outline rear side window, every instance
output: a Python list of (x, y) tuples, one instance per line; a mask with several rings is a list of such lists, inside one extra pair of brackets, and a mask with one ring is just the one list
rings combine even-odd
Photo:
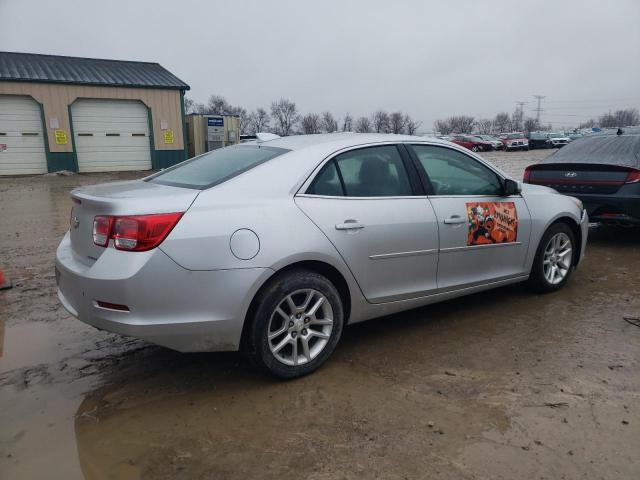
[(329, 196), (344, 196), (341, 183), (334, 161), (332, 160), (324, 166), (322, 170), (315, 179), (307, 192), (309, 194)]
[(218, 149), (199, 156), (163, 171), (151, 177), (148, 181), (152, 183), (198, 189), (206, 189), (224, 182), (258, 165), (289, 151), (281, 148), (249, 145), (239, 145)]

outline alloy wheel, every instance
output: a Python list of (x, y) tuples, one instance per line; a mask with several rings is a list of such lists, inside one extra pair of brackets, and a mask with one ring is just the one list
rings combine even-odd
[(543, 264), (543, 270), (546, 280), (551, 284), (555, 285), (563, 281), (569, 272), (571, 267), (572, 255), (572, 245), (569, 236), (563, 231), (552, 236), (546, 246), (544, 251)]
[(333, 328), (333, 311), (330, 303), (326, 296), (317, 290), (313, 289), (300, 289), (286, 296), (278, 305), (271, 316), (267, 330), (269, 349), (277, 360), (286, 365), (293, 366), (301, 365), (310, 362), (322, 352), (330, 339)]

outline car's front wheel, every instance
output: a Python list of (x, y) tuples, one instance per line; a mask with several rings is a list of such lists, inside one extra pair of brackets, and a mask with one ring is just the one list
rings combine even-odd
[(563, 287), (570, 277), (574, 269), (574, 255), (576, 255), (576, 241), (572, 230), (567, 224), (561, 222), (553, 225), (545, 232), (538, 247), (528, 283), (533, 290), (539, 293), (545, 293), (555, 291)]
[(324, 363), (334, 350), (341, 336), (344, 319), (343, 305), (337, 289), (327, 278), (315, 272), (306, 270), (295, 270), (276, 276), (259, 295), (252, 312), (250, 335), (250, 352), (256, 364), (276, 376), (283, 378), (293, 378), (305, 375), (315, 370)]

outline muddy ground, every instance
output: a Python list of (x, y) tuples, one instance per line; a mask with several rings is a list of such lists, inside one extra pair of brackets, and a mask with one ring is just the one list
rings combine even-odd
[[(277, 381), (253, 371), (238, 354), (183, 354), (93, 329), (70, 317), (57, 302), (53, 265), (54, 250), (67, 227), (70, 207), (67, 192), (76, 185), (139, 177), (142, 173), (0, 178), (0, 263), (16, 287), (0, 294), (0, 479), (193, 479), (356, 479), (367, 478), (394, 479), (635, 479), (640, 478), (640, 328), (623, 317), (640, 317), (640, 232), (595, 228), (591, 233), (586, 258), (568, 286), (556, 294), (537, 296), (516, 285), (349, 327), (329, 364), (313, 375), (290, 382)], [(519, 178), (524, 167), (549, 153), (536, 151), (519, 153), (493, 153), (485, 156)]]

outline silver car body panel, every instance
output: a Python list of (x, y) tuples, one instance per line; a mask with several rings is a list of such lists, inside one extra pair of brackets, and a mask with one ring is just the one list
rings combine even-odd
[[(582, 231), (581, 257), (586, 243), (588, 222), (576, 200), (541, 186), (522, 184), (522, 194), (509, 197), (517, 206), (520, 223), (517, 244), (506, 246), (469, 247), (463, 241), (466, 223), (457, 226), (442, 223), (449, 215), (463, 215), (465, 201), (496, 201), (496, 197), (471, 198), (426, 196), (371, 198), (322, 197), (303, 193), (324, 163), (340, 152), (369, 145), (409, 143), (445, 146), (460, 151), (487, 166), (504, 178), (505, 174), (468, 150), (443, 140), (406, 136), (367, 134), (331, 134), (280, 138), (264, 144), (291, 150), (207, 190), (162, 186), (144, 180), (84, 187), (71, 193), (80, 225), (65, 236), (56, 253), (56, 267), (59, 273), (59, 296), (63, 306), (82, 321), (103, 329), (141, 338), (181, 351), (235, 350), (240, 346), (242, 329), (251, 303), (260, 288), (279, 270), (304, 261), (329, 265), (344, 278), (350, 297), (350, 324), (527, 279), (540, 238), (551, 223), (561, 217), (573, 219)], [(179, 212), (186, 212), (159, 248), (144, 252), (128, 252), (95, 246), (90, 238), (93, 215), (124, 215)], [(255, 233), (254, 252), (242, 259), (232, 251), (233, 235), (237, 231)], [(97, 301), (129, 306), (128, 313), (98, 306)], [(364, 228), (340, 228), (352, 220), (364, 224)]]

